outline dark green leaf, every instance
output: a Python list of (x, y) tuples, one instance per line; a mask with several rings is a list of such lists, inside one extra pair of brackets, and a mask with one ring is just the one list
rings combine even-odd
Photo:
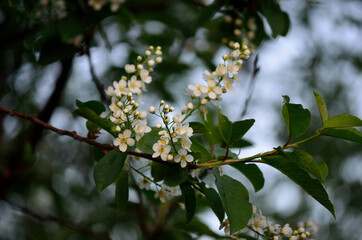
[(240, 139), (234, 142), (234, 143), (230, 145), (230, 148), (243, 148), (248, 147), (253, 145), (250, 141), (242, 139)]
[(323, 127), (326, 128), (341, 128), (358, 126), (362, 126), (362, 120), (355, 116), (347, 114), (342, 114), (333, 117), (327, 120), (323, 123)]
[(318, 162), (316, 163), (319, 169), (320, 169), (322, 182), (326, 182), (325, 181), (328, 175), (329, 171), (328, 172), (328, 167), (326, 163), (322, 161), (323, 162)]
[(196, 207), (196, 203), (195, 192), (190, 183), (184, 183), (180, 185), (181, 190), (185, 205), (186, 213), (186, 218), (187, 222), (190, 222), (192, 219), (195, 213)]
[(128, 183), (128, 171), (123, 170), (117, 179), (116, 184), (116, 198), (117, 210), (119, 213), (123, 213), (127, 206), (129, 196)]
[(320, 114), (322, 121), (323, 122), (325, 122), (328, 118), (328, 112), (326, 106), (326, 105), (323, 99), (318, 93), (314, 91), (314, 94), (317, 104)]
[(291, 160), (301, 168), (313, 176), (317, 179), (322, 182), (324, 181), (323, 178), (321, 171), (316, 162), (314, 161), (312, 156), (306, 152), (302, 150), (296, 150), (298, 151), (290, 152), (285, 152), (285, 156), (287, 157)]
[(169, 167), (163, 164), (153, 161), (151, 165), (151, 176), (153, 177), (154, 181), (158, 182), (163, 180), (166, 172), (169, 170)]
[(153, 154), (154, 152), (152, 148), (153, 146), (160, 138), (157, 133), (161, 130), (160, 129), (154, 128), (150, 132), (145, 134), (136, 144), (136, 146), (141, 152), (149, 154)]
[(83, 117), (88, 120), (91, 121), (108, 132), (114, 136), (116, 136), (117, 135), (116, 128), (115, 124), (113, 123), (108, 119), (102, 118), (95, 113), (95, 112), (88, 108), (77, 108), (73, 113)]
[(281, 10), (279, 3), (278, 3), (274, 1), (260, 1), (261, 5), (261, 12), (265, 17), (269, 24), (272, 30), (272, 34), (273, 38), (275, 38), (279, 35), (285, 36), (288, 32), (290, 24), (290, 22), (288, 14)]
[(249, 179), (253, 186), (255, 191), (256, 192), (262, 189), (264, 185), (265, 180), (264, 179), (263, 173), (262, 173), (257, 165), (253, 164), (246, 164), (242, 162), (240, 162), (236, 163), (230, 164), (231, 167), (233, 167), (239, 171)]
[(80, 18), (73, 17), (71, 16), (66, 16), (68, 17), (63, 18), (58, 21), (57, 20), (59, 33), (62, 40), (65, 41), (69, 40), (75, 37), (84, 32), (86, 25), (82, 22)]
[(286, 103), (283, 106), (282, 110), (282, 114), (290, 136), (293, 137), (298, 137), (304, 134), (307, 129), (309, 128), (311, 121), (311, 115), (308, 109), (304, 109), (302, 105), (298, 104), (294, 104)]
[(327, 193), (320, 182), (318, 180), (311, 178), (309, 174), (305, 170), (301, 169), (298, 165), (291, 161), (287, 158), (279, 155), (275, 155), (271, 156), (267, 156), (262, 158), (265, 163), (277, 169), (283, 173), (287, 176), (293, 181), (301, 187), (311, 196), (329, 210), (335, 218), (334, 207), (329, 198)]
[(200, 143), (195, 139), (194, 138), (190, 138), (191, 142), (192, 142), (191, 149), (192, 152), (200, 153), (200, 158), (194, 160), (198, 160), (198, 163), (203, 163), (212, 160), (212, 157), (209, 151)]
[(122, 170), (124, 163), (128, 155), (123, 153), (119, 152), (116, 148), (108, 153), (98, 161), (94, 169), (94, 180), (97, 188), (100, 193), (102, 191), (111, 184), (117, 179), (119, 175)]
[(228, 145), (232, 144), (237, 141), (241, 139), (242, 135), (243, 137), (247, 131), (251, 128), (255, 121), (255, 120), (251, 119), (240, 121), (235, 122), (233, 123), (224, 115), (223, 115), (220, 111), (218, 115), (219, 123), (219, 127), (220, 133), (224, 140)]
[(196, 21), (194, 25), (195, 27), (199, 27), (203, 25), (204, 23), (209, 22), (212, 18), (218, 11), (222, 6), (224, 4), (223, 1), (219, 0), (215, 0), (213, 3), (204, 8)]
[(168, 165), (168, 171), (166, 171), (164, 178), (164, 183), (169, 186), (172, 187), (179, 185), (185, 181), (188, 177), (189, 176), (188, 172), (184, 169), (178, 166), (173, 166), (169, 167)]
[(93, 100), (85, 102), (81, 102), (80, 100), (76, 99), (76, 106), (79, 108), (88, 108), (90, 109), (98, 115), (99, 115), (107, 110), (106, 109), (105, 106), (101, 102)]
[(227, 150), (224, 148), (218, 147), (214, 149), (214, 155), (215, 155), (217, 159), (224, 159), (226, 154), (226, 153), (228, 154), (227, 159), (232, 159), (237, 157), (237, 155), (229, 150), (228, 153)]
[(216, 191), (212, 188), (205, 188), (205, 195), (208, 202), (212, 210), (215, 214), (221, 223), (224, 219), (224, 209), (223, 209), (221, 200), (219, 196)]
[(330, 129), (325, 129), (322, 131), (322, 135), (324, 135), (339, 138), (356, 142), (361, 143), (362, 143), (362, 132), (361, 132), (354, 128), (328, 128)]
[(247, 224), (252, 215), (252, 206), (249, 202), (249, 195), (247, 190), (241, 183), (234, 179), (226, 175), (221, 176), (216, 168), (214, 168), (214, 174), (216, 178), (215, 182), (221, 198), (222, 203), (229, 220), (230, 226), (230, 233), (232, 234), (244, 228)]
[(193, 133), (206, 133), (207, 131), (206, 127), (201, 123), (199, 122), (189, 122), (189, 128), (190, 126), (193, 130)]

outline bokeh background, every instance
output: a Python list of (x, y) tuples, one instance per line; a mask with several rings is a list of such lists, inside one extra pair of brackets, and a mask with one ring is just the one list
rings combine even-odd
[[(61, 129), (74, 130), (80, 135), (86, 136), (85, 121), (72, 115), (76, 98), (85, 101), (93, 99), (103, 100), (98, 88), (109, 85), (124, 73), (123, 66), (129, 63), (149, 45), (162, 46), (164, 51), (164, 62), (157, 68), (143, 106), (146, 110), (151, 102), (155, 104), (162, 98), (180, 109), (187, 94), (178, 89), (186, 89), (188, 84), (202, 81), (203, 69), (213, 69), (227, 49), (221, 42), (221, 38), (233, 35), (214, 28), (224, 20), (222, 14), (216, 14), (210, 23), (194, 27), (194, 20), (199, 13), (198, 1), (138, 1), (126, 2), (113, 14), (106, 5), (101, 11), (95, 11), (88, 6), (86, 1), (65, 5), (75, 12), (81, 9), (78, 19), (72, 19), (58, 23), (51, 20), (63, 14), (56, 1), (49, 1), (47, 7), (48, 15), (36, 16), (41, 9), (36, 1), (2, 1), (0, 7), (0, 106), (27, 113), (38, 113), (40, 118)], [(330, 116), (347, 112), (362, 118), (362, 2), (357, 0), (341, 1), (302, 1), (280, 0), (280, 6), (289, 15), (290, 25), (287, 35), (269, 39), (264, 39), (240, 74), (240, 84), (236, 88), (236, 94), (228, 94), (223, 101), (223, 110), (233, 121), (242, 118), (255, 118), (256, 124), (246, 136), (254, 145), (242, 151), (241, 156), (269, 150), (284, 143), (286, 138), (286, 131), (281, 115), (282, 95), (290, 95), (292, 103), (300, 103), (311, 110), (313, 118), (310, 133), (319, 127), (320, 121), (312, 90), (317, 91), (326, 101)], [(43, 129), (23, 119), (0, 113), (0, 239), (89, 239), (93, 233), (108, 233), (112, 239), (141, 239), (137, 210), (137, 197), (131, 198), (130, 206), (126, 214), (119, 216), (114, 212), (114, 189), (110, 188), (100, 194), (96, 190), (92, 175), (97, 151), (85, 144)], [(340, 239), (359, 240), (362, 235), (362, 157), (361, 144), (324, 137), (302, 145), (318, 160), (324, 160), (329, 167), (327, 190), (336, 209), (336, 219), (324, 208), (288, 179), (269, 167), (260, 166), (266, 178), (266, 185), (259, 193), (251, 193), (252, 202), (275, 223), (295, 225), (298, 221), (314, 220), (321, 227), (317, 239)], [(213, 213), (201, 208), (198, 217), (216, 234), (208, 233), (206, 239), (217, 238), (219, 222)], [(74, 224), (74, 230), (38, 216), (57, 216)], [(252, 84), (250, 80), (256, 53), (258, 54), (260, 71)], [(188, 230), (179, 220), (181, 213), (169, 221), (168, 225)], [(169, 232), (170, 239), (189, 239), (182, 235)], [(264, 29), (267, 35), (271, 35), (272, 30), (264, 19)], [(236, 173), (226, 168), (234, 177), (242, 180), (247, 186), (248, 182)], [(87, 25), (82, 39), (77, 39), (77, 29), (84, 29)], [(104, 134), (97, 140), (110, 143), (110, 138)], [(251, 101), (243, 117), (246, 100)], [(45, 21), (50, 22), (46, 27), (40, 24)]]

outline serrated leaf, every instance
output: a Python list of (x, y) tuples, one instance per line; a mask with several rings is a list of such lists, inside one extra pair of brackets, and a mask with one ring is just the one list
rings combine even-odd
[(205, 195), (208, 202), (212, 210), (215, 214), (221, 223), (224, 219), (225, 212), (224, 211), (221, 200), (215, 189), (211, 188), (205, 188)]
[(128, 181), (128, 171), (123, 170), (117, 179), (116, 184), (116, 189), (115, 187), (116, 193), (116, 200), (117, 210), (119, 214), (123, 213), (127, 206), (129, 196)]
[(327, 128), (329, 129), (325, 129), (322, 131), (322, 135), (334, 137), (352, 141), (360, 143), (362, 143), (362, 132), (361, 132), (354, 128)]
[(243, 137), (247, 131), (251, 128), (255, 121), (254, 119), (243, 120), (243, 121), (232, 122), (224, 115), (223, 115), (220, 111), (218, 115), (219, 123), (219, 127), (220, 133), (225, 142), (229, 145), (230, 145), (237, 141), (241, 139), (242, 135)]
[(94, 173), (93, 175), (96, 186), (98, 191), (100, 192), (102, 191), (114, 182), (115, 182), (119, 175), (122, 170), (125, 161), (128, 155), (120, 152), (116, 149), (110, 151), (103, 157), (98, 161), (94, 169)]
[(298, 185), (311, 196), (331, 212), (335, 218), (335, 214), (334, 207), (329, 198), (327, 193), (322, 185), (318, 180), (311, 178), (309, 174), (287, 158), (279, 155), (275, 155), (271, 156), (266, 156), (262, 158), (265, 163), (275, 168), (287, 176)]
[(184, 169), (178, 166), (166, 166), (169, 168), (168, 171), (166, 171), (164, 178), (164, 184), (169, 185), (167, 186), (173, 187), (179, 185), (185, 181), (188, 177), (189, 176), (188, 172)]
[(317, 92), (314, 91), (313, 90), (314, 94), (317, 104), (320, 114), (322, 121), (323, 122), (325, 122), (328, 118), (328, 112), (326, 106), (326, 105), (323, 99)]
[(95, 113), (95, 112), (88, 108), (79, 108), (74, 111), (73, 112), (73, 113), (83, 117), (88, 120), (96, 124), (100, 127), (114, 136), (116, 136), (117, 135), (116, 128), (115, 124), (113, 123), (108, 119), (102, 118)]
[(185, 205), (186, 213), (186, 218), (187, 222), (190, 222), (192, 219), (195, 213), (196, 207), (196, 203), (195, 192), (191, 185), (188, 183), (184, 183), (180, 185), (180, 187), (184, 201)]
[(326, 128), (342, 128), (349, 127), (362, 126), (362, 120), (355, 116), (347, 114), (342, 114), (340, 115), (335, 116), (331, 118), (330, 118), (323, 123), (323, 127)]
[(149, 154), (153, 154), (154, 152), (152, 148), (153, 146), (160, 138), (158, 134), (158, 133), (160, 130), (161, 129), (153, 128), (150, 132), (146, 133), (136, 144), (136, 148), (140, 150), (141, 152)]
[(164, 179), (166, 171), (168, 171), (169, 168), (166, 165), (156, 162), (153, 161), (151, 165), (151, 176), (152, 176), (154, 181), (157, 182), (162, 181)]
[(256, 164), (246, 164), (242, 162), (240, 162), (236, 163), (230, 164), (230, 166), (236, 169), (242, 173), (242, 174), (246, 176), (252, 184), (254, 188), (255, 192), (257, 192), (263, 188), (265, 180), (263, 174), (259, 168)]
[(252, 206), (249, 202), (249, 194), (246, 188), (241, 183), (234, 179), (226, 175), (221, 176), (216, 168), (214, 168), (215, 182), (224, 208), (229, 220), (230, 226), (230, 235), (242, 229), (247, 226), (248, 222), (252, 215)]
[(311, 121), (311, 115), (308, 109), (304, 109), (302, 105), (298, 104), (294, 104), (286, 103), (283, 105), (282, 112), (283, 118), (287, 127), (290, 137), (298, 137), (304, 134), (307, 129), (309, 128)]
[(203, 163), (212, 160), (212, 156), (208, 150), (200, 143), (195, 139), (194, 138), (190, 138), (191, 142), (192, 142), (191, 149), (192, 152), (200, 153), (200, 157), (197, 159), (194, 160), (198, 160), (198, 163)]
[(81, 102), (80, 100), (76, 99), (76, 106), (79, 108), (88, 108), (90, 109), (98, 115), (99, 115), (107, 110), (106, 109), (105, 106), (101, 102), (93, 100), (85, 102)]

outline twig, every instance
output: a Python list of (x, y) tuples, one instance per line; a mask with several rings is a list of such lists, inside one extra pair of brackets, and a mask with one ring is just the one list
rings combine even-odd
[[(14, 111), (11, 110), (3, 107), (0, 107), (0, 112), (3, 112), (8, 114), (11, 116), (16, 116), (33, 121), (33, 122), (42, 126), (43, 128), (48, 129), (60, 135), (64, 135), (69, 136), (79, 141), (88, 143), (89, 144), (100, 148), (104, 150), (112, 150), (118, 148), (107, 144), (103, 144), (88, 138), (77, 135), (76, 131), (69, 131), (60, 129), (53, 126), (39, 119), (35, 114), (31, 115), (20, 112)], [(177, 164), (172, 162), (166, 161), (162, 161), (161, 159), (157, 158), (153, 158), (151, 154), (142, 153), (131, 151), (127, 151), (124, 153), (131, 155), (144, 158), (153, 161), (170, 166), (179, 165)]]
[(249, 90), (249, 94), (245, 101), (243, 111), (241, 115), (241, 118), (243, 118), (247, 112), (248, 107), (254, 91), (256, 80), (256, 76), (260, 70), (260, 67), (257, 66), (258, 62), (258, 53), (255, 57), (253, 64), (253, 71), (250, 80)]
[(11, 203), (7, 201), (3, 201), (6, 203), (15, 210), (19, 211), (41, 222), (52, 222), (57, 223), (57, 224), (66, 228), (71, 229), (84, 234), (95, 239), (104, 240), (111, 240), (107, 233), (97, 233), (87, 228), (78, 225), (68, 220), (65, 220), (52, 215), (46, 215), (44, 216), (37, 213), (28, 208), (21, 206), (17, 204)]

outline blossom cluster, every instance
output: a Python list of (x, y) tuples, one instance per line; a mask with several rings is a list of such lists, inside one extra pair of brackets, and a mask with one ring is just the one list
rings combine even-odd
[[(298, 223), (297, 228), (293, 230), (287, 222), (283, 227), (279, 224), (275, 224), (271, 222), (268, 222), (266, 217), (262, 215), (261, 211), (257, 211), (255, 206), (253, 206), (253, 215), (248, 224), (247, 228), (243, 229), (242, 232), (246, 233), (251, 231), (264, 239), (273, 240), (292, 240), (309, 239), (313, 239), (316, 235), (319, 229), (319, 228), (314, 222), (310, 220), (303, 222)], [(220, 226), (220, 229), (224, 228), (225, 234), (229, 236), (234, 239), (243, 239), (236, 236), (230, 235), (230, 228), (229, 223), (227, 218)]]
[(214, 72), (210, 72), (207, 70), (204, 71), (203, 78), (206, 82), (206, 84), (201, 84), (197, 83), (194, 85), (188, 85), (188, 88), (191, 92), (191, 98), (199, 98), (201, 105), (205, 104), (209, 101), (214, 100), (221, 101), (221, 94), (227, 92), (234, 92), (235, 90), (233, 86), (233, 82), (238, 82), (238, 73), (242, 66), (243, 60), (247, 60), (251, 53), (247, 45), (241, 45), (238, 43), (234, 43), (232, 52), (228, 51), (223, 57), (223, 63), (218, 64)]
[[(161, 130), (157, 133), (161, 138), (153, 145), (153, 149), (154, 153), (151, 157), (159, 157), (165, 161), (173, 161), (177, 163), (180, 163), (181, 167), (186, 168), (187, 164), (193, 162), (194, 160), (193, 156), (187, 153), (191, 152), (191, 142), (190, 138), (193, 134), (193, 129), (189, 125), (189, 123), (183, 123), (185, 116), (182, 114), (177, 114), (173, 116), (172, 121), (169, 116), (169, 113), (174, 111), (174, 107), (168, 105), (161, 101), (157, 113), (155, 107), (151, 106), (149, 110), (151, 114), (154, 114), (158, 116), (163, 120), (164, 128), (162, 128), (162, 124), (160, 122), (155, 126)], [(193, 106), (189, 105), (191, 111)], [(186, 111), (184, 114), (188, 113)]]
[(144, 134), (151, 131), (151, 129), (147, 124), (147, 111), (143, 110), (139, 110), (139, 104), (134, 100), (134, 95), (138, 95), (139, 99), (142, 95), (142, 91), (146, 91), (146, 84), (152, 83), (152, 77), (148, 74), (153, 71), (153, 67), (156, 63), (160, 63), (162, 60), (162, 54), (161, 47), (156, 47), (150, 46), (146, 52), (144, 57), (138, 56), (137, 59), (137, 65), (131, 64), (127, 64), (125, 67), (125, 71), (128, 76), (122, 76), (120, 80), (113, 82), (113, 86), (109, 86), (105, 93), (111, 97), (111, 103), (109, 107), (110, 111), (110, 120), (117, 125), (116, 129), (119, 133), (117, 138), (114, 139), (113, 143), (115, 146), (119, 146), (120, 151), (125, 152), (129, 146), (134, 146), (135, 140), (139, 140)]

